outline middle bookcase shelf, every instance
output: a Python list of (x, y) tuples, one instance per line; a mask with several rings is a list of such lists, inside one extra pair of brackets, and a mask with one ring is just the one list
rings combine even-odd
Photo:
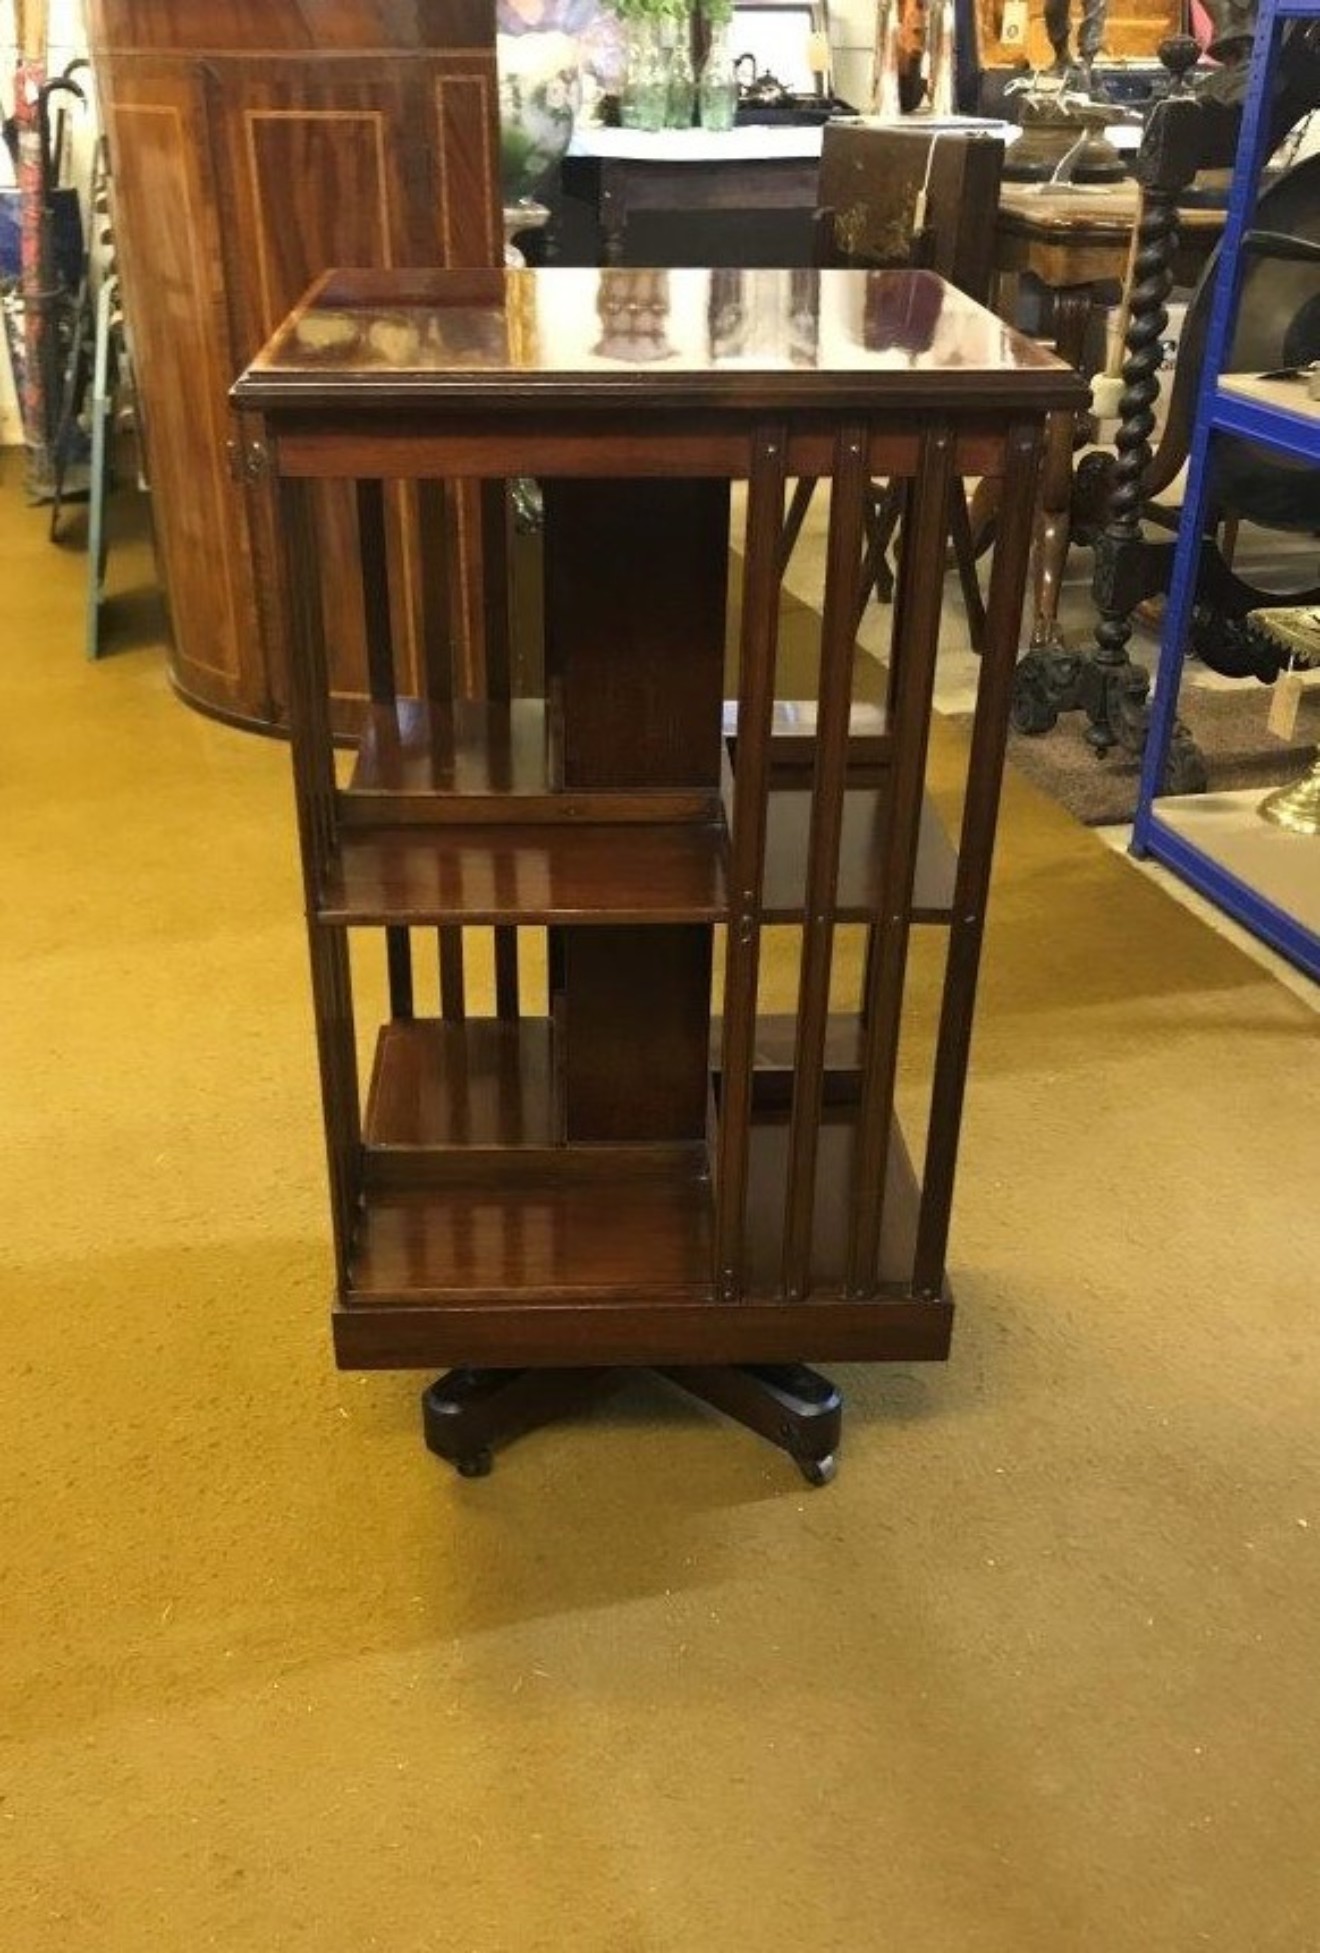
[[(659, 923), (726, 920), (729, 829), (720, 795), (697, 790), (625, 794), (567, 791), (557, 787), (553, 708), (534, 700), (437, 708), (409, 699), (370, 713), (351, 783), (336, 799), (339, 845), (321, 872), (317, 913), (321, 921), (340, 923)], [(799, 772), (770, 790), (761, 912), (764, 921), (794, 923), (804, 914), (812, 786)], [(845, 792), (834, 914), (839, 922), (873, 918), (883, 882), (886, 847), (885, 790), (872, 777)], [(930, 800), (922, 812), (912, 912), (916, 921), (946, 922), (952, 913), (957, 855)]]
[(532, 823), (461, 828), (416, 826), (344, 835), (337, 857), (323, 869), (317, 911), (320, 921), (349, 924), (626, 923), (714, 922), (727, 915), (724, 830), (715, 824), (633, 825), (622, 832), (607, 823), (575, 826)]

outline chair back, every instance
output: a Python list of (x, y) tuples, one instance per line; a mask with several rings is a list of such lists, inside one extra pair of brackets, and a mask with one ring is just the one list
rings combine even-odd
[(814, 251), (818, 264), (870, 268), (926, 267), (934, 270), (977, 301), (989, 302), (993, 269), (994, 233), (1004, 156), (1003, 139), (984, 131), (840, 123), (824, 127)]

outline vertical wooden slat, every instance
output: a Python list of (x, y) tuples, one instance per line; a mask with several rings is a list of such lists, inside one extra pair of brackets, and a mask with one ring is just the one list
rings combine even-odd
[[(457, 691), (455, 568), (450, 483), (423, 479), (417, 489), (421, 554), (423, 684), (427, 701), (440, 715), (449, 712)], [(441, 1011), (445, 1019), (460, 1020), (466, 1015), (462, 935), (457, 927), (437, 930)]]
[(335, 844), (333, 744), (329, 736), (329, 682), (324, 643), (321, 590), (316, 573), (319, 554), (314, 491), (306, 482), (284, 479), (277, 484), (281, 516), (281, 604), (287, 612), (284, 634), (291, 647), (292, 677), (290, 711), (293, 767), (305, 889), (320, 888), (325, 864)]
[(485, 651), (486, 697), (505, 702), (511, 697), (508, 485), (504, 480), (493, 479), (480, 483), (482, 596)]
[(486, 646), (482, 630), (482, 527), (479, 483), (462, 478), (444, 483), (451, 627), (456, 653), (455, 696), (475, 700), (486, 694)]
[(413, 970), (410, 933), (406, 927), (390, 924), (385, 931), (388, 988), (392, 1018), (396, 1020), (409, 1020), (414, 1014)]
[(1011, 426), (1006, 442), (1006, 459), (962, 823), (955, 896), (934, 1075), (913, 1284), (919, 1294), (936, 1296), (942, 1288), (975, 999), (1014, 674), (1019, 649), (1024, 586), (1034, 531), (1037, 476), (1042, 448), (1042, 430), (1035, 422)]
[(285, 640), (289, 646), (289, 705), (296, 804), (308, 911), (309, 958), (316, 1019), (338, 1285), (342, 1293), (347, 1286), (360, 1174), (361, 1128), (346, 930), (317, 922), (315, 904), (326, 866), (335, 849), (335, 785), (314, 484), (301, 481), (279, 481), (281, 573), (278, 600), (286, 612)]
[(927, 742), (944, 581), (930, 566), (943, 563), (947, 539), (947, 516), (953, 464), (953, 442), (949, 428), (938, 422), (924, 436), (915, 483), (908, 497), (899, 559), (891, 658), (899, 676), (891, 691), (892, 766), (885, 793), (885, 838), (879, 914), (873, 927), (863, 1013), (862, 1081), (855, 1152), (846, 1277), (847, 1293), (862, 1296), (875, 1287), (910, 922), (910, 911), (925, 778)]
[(730, 1300), (743, 1292), (748, 1157), (753, 1095), (761, 932), (761, 911), (770, 782), (781, 576), (785, 551), (781, 525), (786, 472), (787, 429), (774, 424), (757, 429), (751, 446), (738, 670), (737, 770), (731, 773), (727, 751), (723, 757), (726, 803), (732, 825), (729, 874), (730, 900), (722, 1013), (721, 1080), (715, 1159), (717, 1268), (720, 1291)]
[[(512, 671), (508, 484), (500, 479), (480, 483), (483, 635), (485, 646), (486, 695), (491, 701), (507, 705), (512, 696)], [(519, 1016), (518, 937), (515, 929), (498, 925), (494, 931), (496, 1008), (499, 1018), (511, 1021)]]
[[(387, 521), (383, 481), (376, 479), (359, 480), (356, 489), (369, 695), (374, 706), (393, 708), (396, 702), (396, 682), (391, 616)], [(390, 1011), (394, 1019), (411, 1019), (414, 1010), (413, 979), (410, 937), (406, 927), (388, 926), (385, 935)]]
[(496, 1013), (499, 1018), (511, 1021), (520, 1015), (519, 985), (518, 937), (516, 927), (498, 926), (493, 930), (496, 1001)]
[(837, 877), (845, 791), (855, 637), (856, 580), (862, 545), (864, 497), (869, 487), (866, 424), (842, 425), (836, 440), (821, 643), (821, 663), (792, 1104), (790, 1116), (782, 1278), (788, 1300), (799, 1300), (809, 1291), (817, 1161), (832, 960)]
[(462, 929), (456, 926), (444, 926), (437, 931), (442, 1016), (449, 1021), (462, 1021), (467, 1015)]
[(422, 658), (424, 695), (432, 704), (449, 705), (454, 692), (454, 653), (449, 590), (449, 570), (444, 483), (425, 479), (417, 484), (418, 532), (421, 559), (420, 576), (422, 603)]
[(720, 1117), (716, 1163), (716, 1262), (718, 1287), (725, 1299), (734, 1299), (743, 1291), (743, 1256), (761, 930), (760, 917), (765, 850), (779, 616), (779, 582), (787, 435), (783, 426), (760, 428), (753, 441), (749, 483), (739, 664), (739, 694), (730, 867), (730, 901), (724, 986)]
[(356, 485), (360, 557), (362, 572), (365, 634), (369, 696), (375, 705), (393, 705), (396, 695), (390, 609), (388, 554), (384, 485), (380, 479), (362, 479)]

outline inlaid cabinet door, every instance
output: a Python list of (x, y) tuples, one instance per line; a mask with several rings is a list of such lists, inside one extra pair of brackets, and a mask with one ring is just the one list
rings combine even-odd
[[(376, 268), (499, 262), (502, 231), (496, 200), (494, 60), (488, 51), (460, 50), (445, 54), (376, 56), (331, 61), (266, 56), (260, 64), (237, 58), (207, 61), (216, 155), (228, 219), (226, 275), (238, 365), (252, 356), (317, 277), (332, 265)], [(473, 528), (464, 497), (432, 495), (391, 487), (387, 495), (390, 608), (399, 685), (408, 692), (424, 691), (426, 662), (463, 669), (473, 624), (471, 567), (451, 537)], [(327, 486), (322, 496), (327, 616), (333, 620), (331, 655), (334, 692), (346, 702), (366, 691), (366, 660), (355, 506), (348, 491)], [(254, 543), (262, 579), (275, 575), (270, 499), (258, 483), (253, 494)]]
[(175, 643), (175, 673), (183, 690), (217, 709), (259, 719), (269, 718), (271, 682), (260, 628), (243, 490), (230, 463), (234, 430), (225, 395), (238, 367), (226, 310), (221, 268), (224, 251), (207, 139), (208, 95), (205, 76), (195, 68), (141, 59), (113, 66), (102, 77), (116, 192), (116, 245), (134, 342), (157, 539), (169, 593)]

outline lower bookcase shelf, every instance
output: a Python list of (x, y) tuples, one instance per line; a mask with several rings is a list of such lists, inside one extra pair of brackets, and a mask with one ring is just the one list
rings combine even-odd
[[(850, 1358), (937, 1359), (948, 1353), (952, 1305), (910, 1296), (920, 1191), (900, 1130), (891, 1132), (876, 1299), (845, 1298), (841, 1290), (853, 1181), (855, 1106), (840, 1098), (847, 1070), (831, 1071), (819, 1133), (811, 1295), (792, 1304), (778, 1298), (790, 1130), (781, 1064), (785, 1025), (768, 1023), (749, 1147), (744, 1296), (726, 1300), (714, 1281), (716, 1200), (707, 1145), (566, 1145), (558, 1143), (553, 1034), (548, 1021), (393, 1022), (382, 1030), (364, 1124), (364, 1183), (335, 1334), (341, 1360), (376, 1367), (455, 1363), (573, 1363), (589, 1348), (594, 1360), (642, 1363)], [(857, 1049), (856, 1027), (844, 1020), (830, 1042), (840, 1066), (848, 1067)]]
[(520, 1367), (629, 1366), (834, 1361), (941, 1361), (949, 1354), (953, 1315), (952, 1301), (902, 1298), (850, 1301), (823, 1299), (794, 1304), (752, 1299), (737, 1303), (673, 1297), (661, 1306), (643, 1295), (594, 1306), (586, 1326), (578, 1304), (526, 1306), (515, 1297), (495, 1301), (465, 1300), (447, 1308), (390, 1302), (364, 1308), (353, 1301), (337, 1303), (332, 1319), (336, 1361), (353, 1369), (397, 1369), (460, 1366)]

